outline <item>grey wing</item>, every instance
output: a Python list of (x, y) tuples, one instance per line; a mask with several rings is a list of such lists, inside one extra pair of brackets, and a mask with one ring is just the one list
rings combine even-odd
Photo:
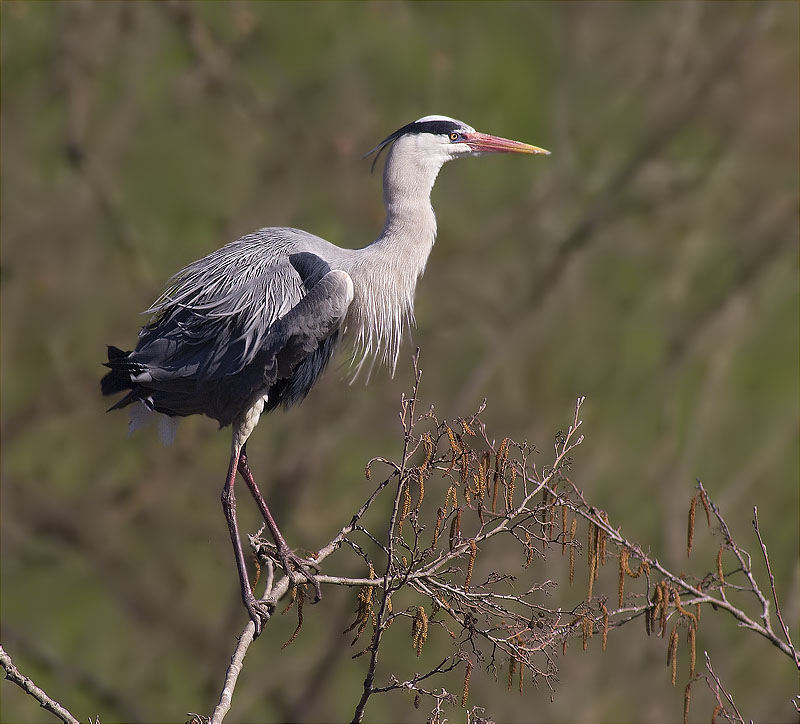
[[(156, 315), (142, 331), (136, 351), (108, 362), (113, 371), (127, 373), (132, 391), (117, 406), (139, 399), (158, 411), (171, 415), (207, 414), (224, 425), (228, 423), (250, 403), (254, 394), (269, 393), (272, 408), (283, 400), (287, 405), (304, 397), (332, 354), (339, 328), (354, 294), (348, 274), (333, 269), (315, 253), (278, 251), (265, 260), (256, 258), (240, 245), (236, 248), (227, 247), (183, 270), (150, 311)], [(290, 385), (292, 378), (299, 369), (298, 380)]]

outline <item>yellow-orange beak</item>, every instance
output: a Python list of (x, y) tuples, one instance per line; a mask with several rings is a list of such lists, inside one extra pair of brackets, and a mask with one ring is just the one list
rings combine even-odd
[(550, 151), (528, 144), (504, 138), (476, 132), (472, 133), (465, 133), (463, 141), (475, 152), (482, 153), (513, 153), (536, 154), (550, 155)]

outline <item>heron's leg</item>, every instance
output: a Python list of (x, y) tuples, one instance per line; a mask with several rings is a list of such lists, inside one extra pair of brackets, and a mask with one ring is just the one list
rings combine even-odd
[(239, 461), (242, 453), (234, 448), (232, 454), (225, 484), (222, 491), (221, 500), (233, 546), (241, 585), (242, 600), (255, 626), (255, 637), (260, 634), (263, 624), (271, 615), (271, 610), (267, 605), (257, 600), (253, 594), (247, 571), (237, 523), (234, 486)]
[(315, 602), (321, 599), (321, 590), (320, 585), (315, 576), (309, 571), (308, 563), (294, 554), (287, 544), (278, 527), (258, 487), (247, 462), (246, 449), (246, 444), (241, 450), (238, 461), (238, 469), (247, 483), (249, 489), (259, 508), (276, 544), (278, 555), (287, 574), (294, 583), (293, 568), (299, 570), (313, 586), (315, 591)]

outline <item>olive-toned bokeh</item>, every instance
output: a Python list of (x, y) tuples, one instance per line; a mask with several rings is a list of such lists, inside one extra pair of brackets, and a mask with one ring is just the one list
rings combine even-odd
[[(440, 235), (417, 295), (417, 327), (392, 380), (385, 369), (350, 387), (344, 351), (302, 407), (263, 419), (250, 444), (250, 461), (291, 544), (313, 550), (346, 523), (370, 489), (362, 474), (367, 458), (399, 454), (398, 400), (409, 384), (412, 345), (422, 346), (423, 397), (444, 415), (467, 414), (486, 396), (493, 433), (531, 441), (546, 453), (581, 394), (586, 438), (570, 473), (590, 501), (676, 571), (712, 568), (719, 540), (699, 531), (691, 561), (685, 561), (686, 510), (698, 476), (725, 512), (739, 544), (757, 554), (750, 519), (757, 503), (787, 621), (798, 621), (798, 5), (794, 3), (58, 3), (4, 2), (2, 17), (2, 641), (18, 666), (80, 717), (99, 715), (103, 721), (182, 721), (187, 711), (211, 712), (244, 613), (219, 500), (231, 438), (206, 419), (185, 420), (174, 445), (163, 449), (150, 429), (126, 439), (127, 415), (106, 414), (98, 383), (106, 343), (131, 347), (146, 307), (172, 272), (235, 237), (265, 225), (299, 226), (344, 246), (364, 246), (381, 231), (381, 178), (360, 155), (395, 128), (430, 112), (452, 115), (482, 130), (550, 148), (552, 157), (470, 159), (445, 166), (433, 194)], [(568, 650), (555, 695), (530, 687), (522, 697), (484, 675), (473, 674), (471, 699), (499, 721), (673, 721), (681, 717), (685, 667), (671, 688), (664, 641), (645, 638), (638, 624), (611, 635), (607, 652)], [(233, 721), (341, 721), (351, 716), (367, 666), (341, 634), (353, 618), (354, 592), (330, 589), (290, 648), (279, 649), (295, 626), (294, 615), (278, 616), (249, 652), (231, 716)], [(768, 643), (708, 610), (697, 636), (747, 719), (790, 720), (796, 673), (788, 659)], [(8, 683), (0, 683), (3, 721), (48, 721), (34, 702)], [(379, 680), (416, 671), (411, 642), (400, 632), (381, 660)], [(369, 721), (425, 720), (404, 695), (371, 699)], [(585, 593), (585, 572), (571, 589), (562, 580), (552, 604), (573, 607)], [(713, 705), (698, 692), (691, 719), (708, 720)], [(240, 504), (243, 530), (257, 528), (255, 512)]]

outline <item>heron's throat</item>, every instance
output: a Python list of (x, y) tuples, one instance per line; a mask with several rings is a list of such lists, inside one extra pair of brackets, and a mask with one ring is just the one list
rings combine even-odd
[(430, 195), (439, 167), (422, 174), (419, 169), (410, 177), (392, 173), (393, 158), (390, 154), (384, 176), (384, 199), (388, 210), (382, 233), (374, 243), (359, 252), (350, 272), (354, 285), (354, 299), (348, 315), (348, 328), (355, 333), (355, 357), (358, 372), (370, 358), (369, 370), (378, 359), (389, 366), (393, 373), (396, 366), (404, 328), (414, 325), (414, 297), (417, 281), (422, 276), (436, 237), (436, 220), (430, 201)]

